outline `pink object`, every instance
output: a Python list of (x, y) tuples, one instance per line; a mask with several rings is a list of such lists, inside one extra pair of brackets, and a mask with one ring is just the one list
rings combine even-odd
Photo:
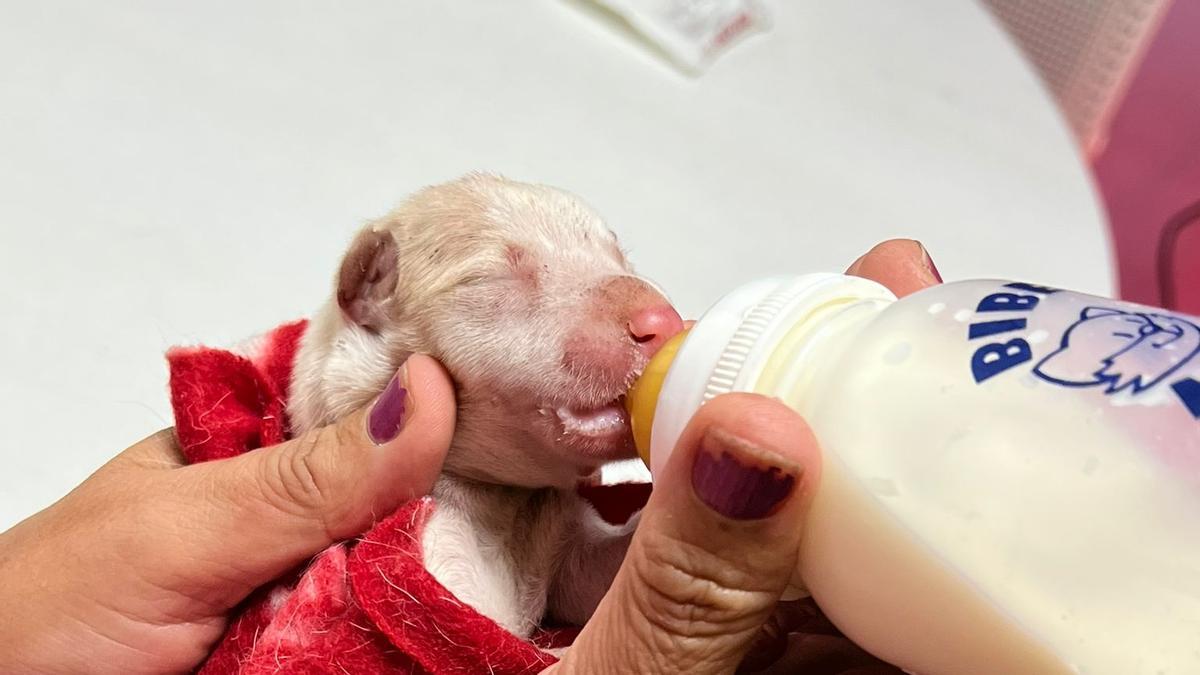
[(652, 356), (669, 339), (683, 330), (683, 322), (677, 311), (669, 305), (664, 304), (645, 308), (637, 311), (631, 316), (628, 325), (628, 330), (635, 341), (640, 344), (647, 353)]
[(1089, 0), (1085, 2), (1031, 2), (1027, 0), (982, 0), (1005, 27), (1038, 71), (1084, 150), (1090, 157), (1102, 149), (1108, 128), (1144, 52), (1171, 0)]
[(1174, 2), (1132, 82), (1124, 103), (1113, 121), (1108, 144), (1095, 160), (1095, 172), (1110, 215), (1120, 274), (1120, 293), (1125, 299), (1200, 314), (1200, 194), (1200, 39), (1200, 2)]
[(1162, 294), (1163, 304), (1179, 311), (1200, 316), (1200, 264), (1200, 210), (1200, 200), (1180, 212), (1177, 217), (1167, 224), (1163, 231), (1158, 252), (1158, 281)]

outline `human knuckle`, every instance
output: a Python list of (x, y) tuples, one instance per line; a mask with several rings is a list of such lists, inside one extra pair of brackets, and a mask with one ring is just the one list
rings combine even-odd
[(263, 483), (267, 499), (280, 510), (299, 515), (322, 512), (331, 500), (331, 487), (328, 479), (321, 467), (319, 460), (322, 447), (332, 440), (326, 428), (296, 439), (285, 451), (273, 454), (272, 461), (268, 461)]
[(641, 580), (644, 591), (632, 599), (645, 619), (652, 624), (662, 638), (676, 642), (708, 639), (719, 636), (737, 634), (754, 630), (770, 609), (776, 594), (765, 588), (751, 574), (740, 571), (735, 563), (698, 545), (672, 538), (658, 538), (645, 543), (642, 555), (633, 560), (633, 572)]

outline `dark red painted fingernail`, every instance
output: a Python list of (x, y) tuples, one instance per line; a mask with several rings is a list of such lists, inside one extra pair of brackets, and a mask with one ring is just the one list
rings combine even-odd
[(693, 463), (692, 480), (694, 492), (704, 503), (715, 511), (731, 519), (746, 520), (765, 518), (775, 512), (793, 492), (797, 477), (778, 466), (766, 464), (756, 458), (766, 453), (756, 450), (750, 442), (717, 428), (710, 428), (703, 437)]
[(927, 249), (921, 244), (925, 266), (939, 284), (944, 282), (937, 267)]
[(382, 445), (396, 438), (403, 427), (411, 407), (411, 401), (405, 385), (407, 370), (403, 365), (376, 400), (367, 417), (367, 430), (371, 441), (377, 445)]

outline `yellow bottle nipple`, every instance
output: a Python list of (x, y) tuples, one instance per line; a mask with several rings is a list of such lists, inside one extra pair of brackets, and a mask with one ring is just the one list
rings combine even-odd
[(638, 453), (646, 466), (650, 466), (651, 431), (660, 392), (669, 369), (688, 332), (684, 331), (675, 336), (660, 348), (652, 358), (625, 398), (625, 406), (630, 418), (631, 429)]

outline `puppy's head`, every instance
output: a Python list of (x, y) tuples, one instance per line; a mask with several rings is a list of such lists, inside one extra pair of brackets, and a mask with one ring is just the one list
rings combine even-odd
[(394, 369), (411, 352), (429, 353), (445, 365), (458, 385), (460, 412), (447, 470), (473, 478), (516, 485), (567, 485), (607, 461), (633, 456), (633, 446), (621, 398), (658, 346), (682, 329), (680, 317), (657, 289), (633, 274), (613, 234), (590, 208), (571, 194), (552, 188), (477, 175), (421, 191), (390, 215), (368, 226), (353, 242), (338, 275), (336, 305), (306, 339), (294, 383), (293, 418), (315, 424), (327, 422), (357, 407), (380, 390)]

